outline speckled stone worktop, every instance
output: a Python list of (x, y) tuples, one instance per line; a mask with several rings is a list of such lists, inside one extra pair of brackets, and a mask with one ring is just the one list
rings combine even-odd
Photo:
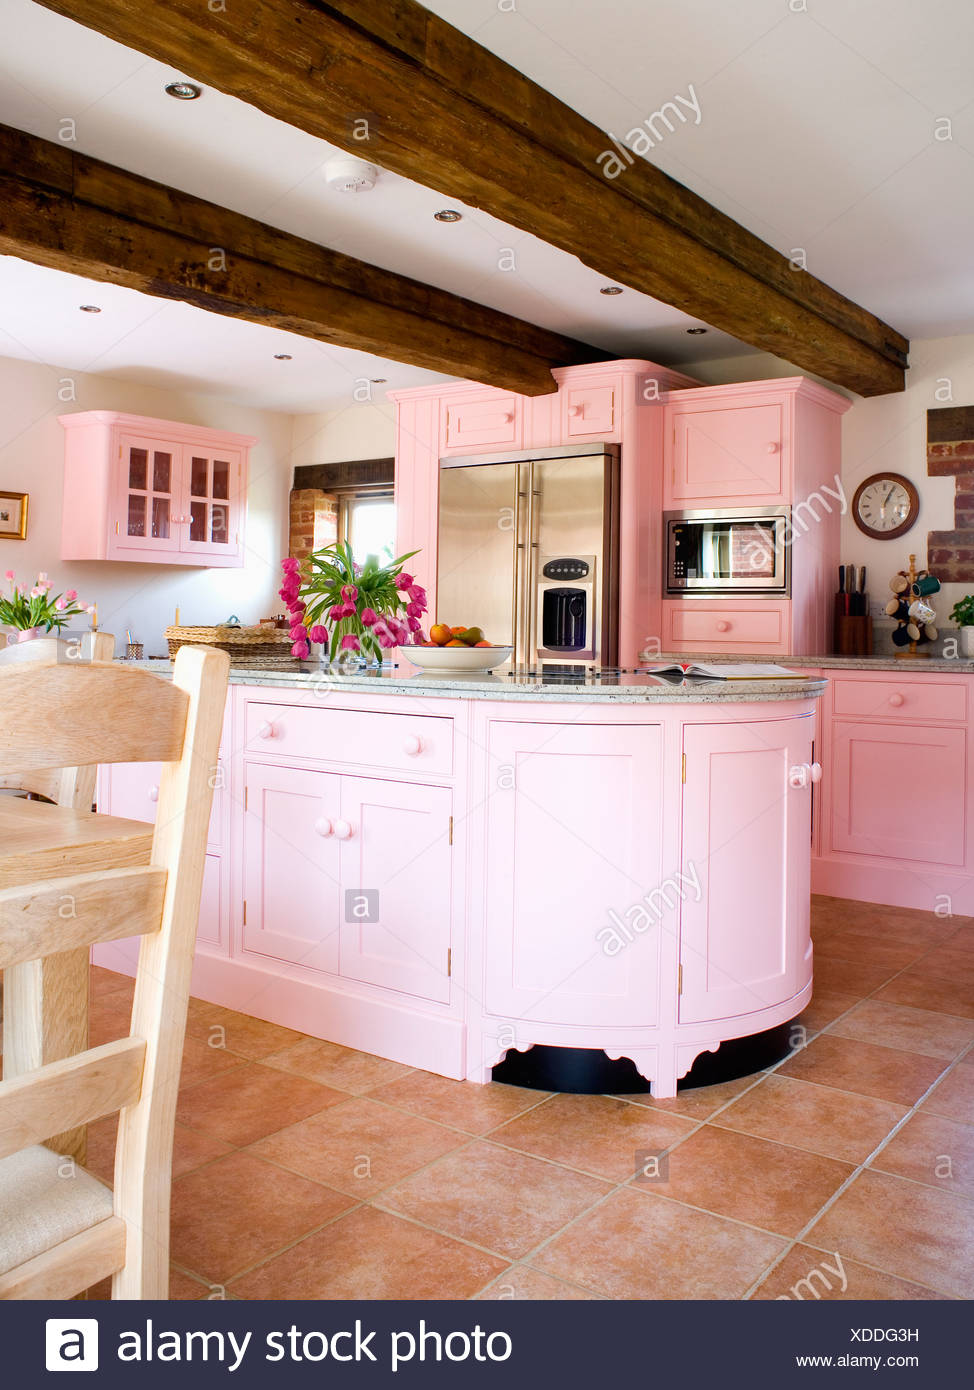
[[(232, 669), (230, 683), (300, 690), (335, 689), (371, 695), (415, 695), (488, 700), (513, 700), (585, 703), (651, 703), (674, 704), (758, 703), (815, 698), (825, 689), (825, 680), (800, 676), (775, 679), (694, 680), (679, 682), (637, 671), (590, 672), (583, 678), (573, 674), (498, 674), (447, 676), (416, 672), (415, 668), (386, 666), (378, 670), (344, 675), (309, 665), (293, 671)], [(136, 664), (162, 675), (172, 675), (171, 661), (150, 659)]]
[(909, 659), (897, 659), (894, 655), (852, 656), (820, 655), (800, 656), (772, 656), (764, 659), (741, 655), (736, 656), (725, 653), (682, 655), (675, 656), (663, 655), (650, 664), (661, 664), (671, 659), (686, 662), (697, 662), (714, 665), (745, 662), (752, 660), (766, 660), (785, 667), (806, 670), (831, 670), (893, 672), (906, 676), (935, 671), (940, 673), (949, 672), (960, 675), (974, 675), (974, 659), (936, 657)]

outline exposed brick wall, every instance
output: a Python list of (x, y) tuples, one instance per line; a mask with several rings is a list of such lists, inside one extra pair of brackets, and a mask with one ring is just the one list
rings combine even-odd
[(968, 431), (972, 422), (969, 407), (958, 410), (928, 411), (927, 471), (929, 476), (954, 476), (955, 480), (954, 530), (928, 532), (927, 540), (927, 566), (944, 583), (969, 583), (974, 581), (974, 439), (950, 438), (944, 436)]
[(318, 489), (292, 489), (289, 498), (289, 531), (288, 554), (299, 559), (304, 559), (314, 550), (333, 542), (337, 538), (338, 504), (334, 497)]

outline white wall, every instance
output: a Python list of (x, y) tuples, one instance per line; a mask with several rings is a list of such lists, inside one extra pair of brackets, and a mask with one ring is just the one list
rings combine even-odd
[[(100, 626), (123, 640), (126, 627), (146, 645), (146, 655), (166, 653), (163, 631), (179, 605), (183, 624), (212, 624), (236, 612), (244, 624), (278, 611), (279, 566), (286, 547), (292, 416), (248, 409), (212, 397), (147, 387), (104, 376), (87, 376), (50, 366), (0, 358), (0, 490), (30, 493), (28, 539), (24, 542), (0, 539), (0, 574), (14, 568), (19, 578), (31, 578), (46, 569), (58, 590), (74, 586), (82, 597), (98, 603)], [(214, 570), (117, 562), (107, 563), (61, 562), (60, 549), (64, 433), (57, 415), (91, 409), (111, 409), (225, 429), (259, 437), (251, 453), (246, 561), (242, 569)], [(75, 400), (63, 399), (73, 388)]]
[(390, 457), (395, 453), (395, 406), (381, 395), (383, 387), (374, 387), (375, 397), (371, 402), (355, 402), (325, 413), (294, 416), (291, 453), (292, 465), (296, 466)]

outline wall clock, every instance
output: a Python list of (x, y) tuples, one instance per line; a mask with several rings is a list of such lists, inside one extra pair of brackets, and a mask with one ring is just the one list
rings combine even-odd
[(879, 473), (866, 478), (858, 487), (853, 498), (852, 511), (854, 520), (861, 531), (872, 538), (886, 540), (901, 536), (915, 524), (919, 510), (919, 497), (915, 485), (905, 476), (894, 473)]

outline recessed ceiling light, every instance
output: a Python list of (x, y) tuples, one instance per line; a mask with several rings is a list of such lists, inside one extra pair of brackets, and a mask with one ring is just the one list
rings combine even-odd
[(685, 330), (688, 335), (694, 336), (706, 334), (708, 330), (704, 327), (692, 327)]
[(441, 222), (448, 223), (454, 223), (462, 220), (462, 213), (454, 209), (442, 209), (434, 214), (434, 219)]
[(274, 359), (282, 361), (292, 360), (292, 354), (284, 353), (274, 354)]
[(101, 312), (101, 308), (99, 306), (91, 304), (85, 304), (78, 306), (81, 312), (96, 314)]
[(616, 286), (603, 286), (599, 292), (605, 296), (616, 296), (621, 294), (624, 292), (622, 287)]
[(202, 88), (195, 83), (184, 81), (173, 81), (165, 85), (165, 92), (173, 98), (186, 101), (198, 99), (202, 94)]

